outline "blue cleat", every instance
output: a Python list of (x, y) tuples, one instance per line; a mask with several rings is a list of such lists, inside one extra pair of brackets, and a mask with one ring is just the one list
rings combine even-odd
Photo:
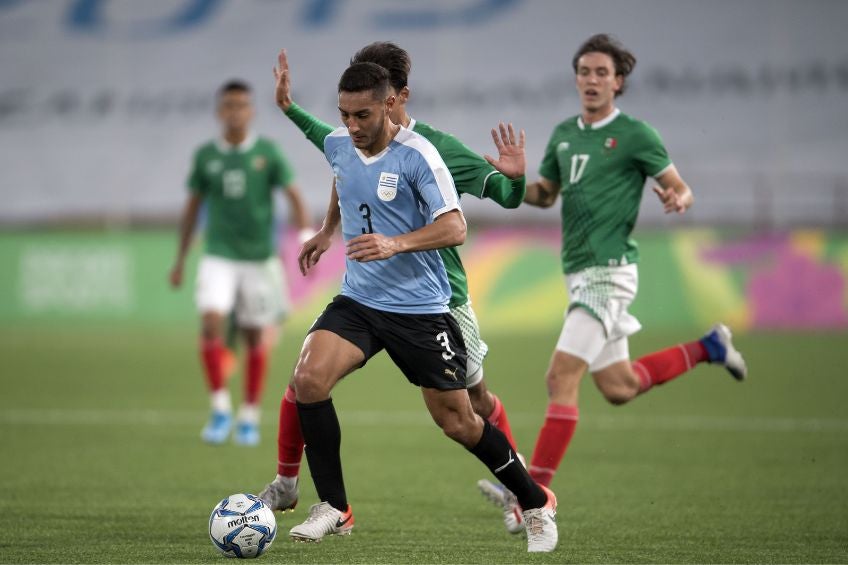
[(233, 440), (237, 445), (248, 446), (255, 446), (259, 444), (260, 440), (260, 435), (258, 427), (255, 423), (251, 423), (242, 421), (237, 423), (236, 429)]
[(210, 416), (209, 420), (203, 429), (201, 435), (202, 440), (207, 443), (216, 445), (224, 443), (228, 438), (232, 425), (232, 415), (228, 412), (213, 411)]
[(747, 376), (747, 366), (740, 352), (735, 349), (732, 342), (732, 334), (729, 328), (723, 324), (719, 323), (714, 326), (712, 330), (700, 340), (705, 347), (708, 353), (710, 363), (722, 364), (734, 378), (739, 381), (743, 381)]

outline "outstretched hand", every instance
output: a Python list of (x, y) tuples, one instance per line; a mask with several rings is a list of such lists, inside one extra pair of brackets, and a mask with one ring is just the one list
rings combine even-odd
[(275, 92), (275, 101), (279, 108), (286, 112), (292, 103), (289, 70), (286, 51), (285, 49), (281, 49), (278, 55), (278, 62), (273, 71), (276, 83)]
[(672, 187), (664, 189), (658, 186), (654, 186), (653, 191), (658, 197), (663, 205), (665, 213), (667, 214), (675, 212), (679, 214), (683, 214), (687, 208), (686, 204), (682, 196)]
[(514, 130), (511, 123), (507, 125), (501, 122), (497, 130), (492, 128), (491, 133), (495, 145), (498, 151), (498, 160), (488, 155), (484, 155), (485, 159), (500, 172), (510, 178), (517, 178), (523, 176), (526, 170), (525, 151), (525, 132), (521, 129), (517, 142)]

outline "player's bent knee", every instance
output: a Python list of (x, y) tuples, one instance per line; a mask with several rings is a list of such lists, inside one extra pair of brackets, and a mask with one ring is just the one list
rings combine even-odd
[(297, 394), (297, 400), (300, 402), (316, 402), (328, 398), (331, 388), (319, 374), (307, 365), (302, 364), (298, 364), (291, 379), (291, 383)]
[(494, 409), (494, 401), (487, 389), (482, 384), (468, 389), (469, 398), (474, 412), (475, 413), (483, 418), (487, 418), (491, 414)]
[(601, 391), (606, 400), (611, 404), (617, 406), (624, 405), (633, 399), (638, 393), (638, 389), (633, 389), (629, 387), (618, 386), (602, 389)]

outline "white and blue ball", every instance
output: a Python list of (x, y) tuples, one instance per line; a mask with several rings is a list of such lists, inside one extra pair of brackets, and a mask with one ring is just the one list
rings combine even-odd
[(260, 498), (251, 494), (233, 494), (219, 503), (213, 510), (209, 520), (209, 535), (214, 545), (227, 557), (254, 558), (268, 550), (277, 534), (277, 526), (273, 512)]

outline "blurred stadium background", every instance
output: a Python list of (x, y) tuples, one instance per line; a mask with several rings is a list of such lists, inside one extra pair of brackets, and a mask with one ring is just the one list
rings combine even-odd
[[(228, 78), (245, 78), (256, 88), (257, 131), (278, 141), (293, 163), (316, 225), (325, 211), (330, 177), (325, 161), (274, 105), (271, 69), (281, 46), (288, 49), (296, 101), (329, 123), (336, 123), (335, 84), (353, 52), (373, 40), (394, 40), (412, 54), (410, 114), (460, 138), (479, 153), (491, 152), (490, 127), (508, 120), (527, 131), (528, 177), (533, 179), (552, 126), (579, 110), (570, 64), (575, 47), (592, 32), (612, 32), (637, 55), (639, 63), (619, 107), (658, 128), (679, 170), (696, 192), (696, 206), (684, 217), (665, 217), (650, 191), (645, 196), (636, 235), (642, 247), (641, 285), (634, 311), (646, 328), (630, 348), (636, 353), (699, 333), (719, 318), (729, 323), (748, 349), (752, 378), (744, 390), (677, 383), (626, 413), (607, 408), (586, 388), (586, 437), (574, 446), (577, 490), (561, 482), (585, 524), (592, 524), (594, 473), (592, 440), (652, 422), (656, 453), (689, 432), (749, 463), (752, 476), (786, 471), (785, 483), (763, 481), (763, 501), (789, 496), (783, 505), (754, 504), (736, 519), (770, 524), (723, 553), (701, 553), (685, 544), (663, 554), (664, 541), (635, 534), (612, 540), (621, 551), (581, 553), (582, 561), (847, 561), (848, 525), (848, 414), (844, 407), (848, 328), (848, 43), (844, 40), (848, 3), (835, 0), (759, 0), (700, 2), (693, 0), (429, 0), (154, 0), (0, 0), (0, 381), (4, 390), (0, 420), (0, 561), (99, 561), (97, 553), (50, 552), (64, 537), (39, 541), (25, 523), (6, 517), (23, 508), (59, 458), (77, 473), (39, 503), (70, 502), (124, 464), (145, 468), (147, 495), (171, 479), (184, 486), (192, 473), (148, 468), (142, 462), (161, 447), (178, 470), (216, 464), (195, 440), (205, 404), (195, 349), (196, 319), (190, 283), (177, 293), (167, 286), (191, 153), (215, 134), (214, 90)], [(566, 302), (558, 261), (559, 210), (507, 210), (469, 197), (463, 203), (472, 230), (463, 255), (483, 333), (494, 347), (487, 373), (516, 406), (516, 434), (529, 451), (544, 408), (542, 377)], [(262, 453), (237, 459), (251, 471), (242, 483), (218, 474), (208, 485), (163, 491), (201, 507), (200, 518), (226, 490), (257, 489), (272, 470), (276, 404), (304, 330), (338, 286), (343, 260), (338, 247), (307, 280), (295, 273), (296, 246), (286, 234), (283, 200), (279, 201), (281, 245), (295, 306), (269, 379)], [(351, 427), (386, 424), (374, 414), (389, 406), (423, 411), (414, 395), (380, 363), (388, 392), (382, 404), (348, 388)], [(151, 552), (120, 554), (125, 561), (162, 561), (170, 547), (206, 543), (191, 532)], [(814, 476), (778, 454), (785, 443), (813, 451), (797, 457), (821, 461)], [(53, 511), (38, 519), (70, 535), (87, 527)], [(115, 427), (136, 434), (141, 455), (129, 456)], [(205, 545), (198, 555), (187, 550), (173, 558), (184, 561), (212, 558)], [(713, 494), (742, 499), (756, 484), (742, 483), (738, 490)], [(706, 549), (724, 542), (704, 539), (693, 521), (691, 536)], [(402, 548), (383, 548), (388, 560), (412, 559)], [(487, 559), (508, 562), (513, 554), (494, 552)], [(132, 505), (153, 513), (136, 492)], [(772, 458), (750, 454), (765, 445)], [(786, 510), (787, 522), (767, 522)], [(819, 491), (797, 490), (815, 480)], [(437, 561), (438, 553), (425, 553), (419, 560)], [(593, 535), (588, 525), (572, 539)], [(723, 424), (701, 425), (720, 414)], [(622, 480), (610, 469), (609, 485)], [(641, 444), (631, 459), (644, 457)]]

